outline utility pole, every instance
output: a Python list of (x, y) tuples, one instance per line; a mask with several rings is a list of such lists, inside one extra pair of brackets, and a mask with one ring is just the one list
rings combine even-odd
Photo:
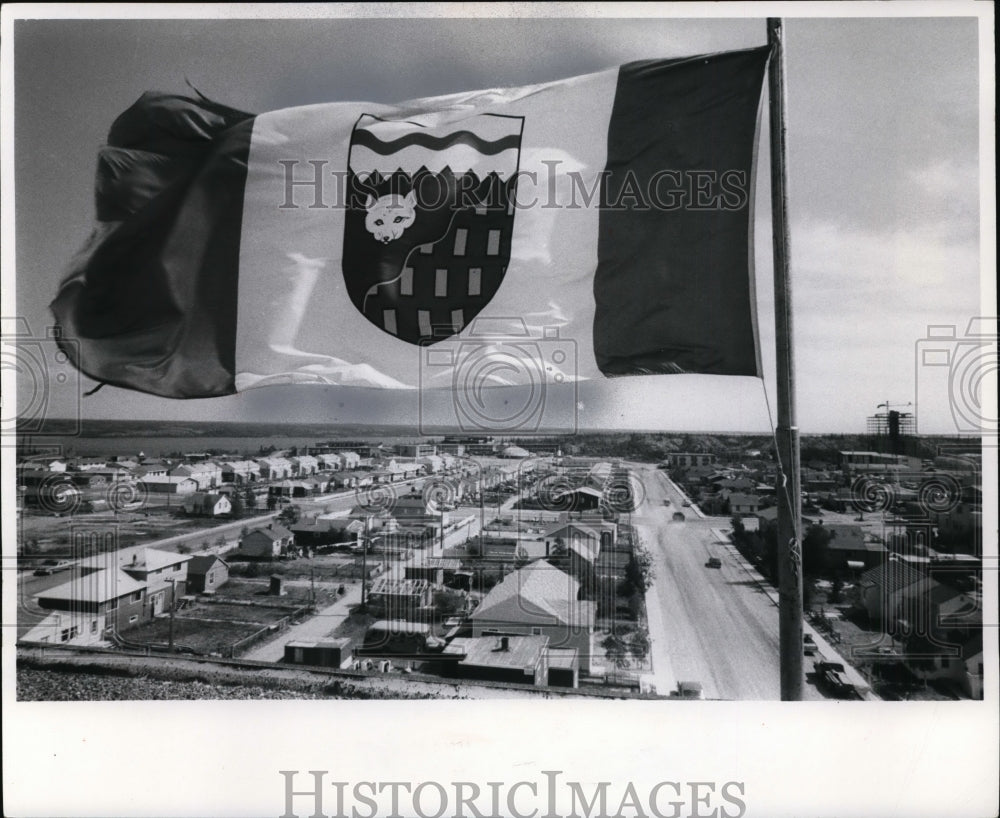
[(168, 579), (171, 585), (172, 590), (171, 597), (171, 603), (169, 612), (168, 651), (173, 654), (174, 646), (174, 615), (176, 604), (176, 580), (172, 578)]
[(768, 71), (769, 84), (772, 229), (773, 235), (777, 403), (777, 426), (775, 432), (779, 470), (776, 489), (777, 498), (780, 686), (782, 701), (802, 701), (804, 684), (803, 655), (800, 460), (799, 430), (796, 424), (792, 296), (790, 278), (790, 243), (788, 229), (788, 199), (786, 161), (785, 82), (782, 19), (767, 18), (768, 42), (772, 49)]
[(365, 519), (365, 527), (363, 537), (362, 566), (362, 581), (361, 612), (366, 612), (367, 596), (367, 553), (369, 545), (369, 538), (370, 514), (366, 514)]

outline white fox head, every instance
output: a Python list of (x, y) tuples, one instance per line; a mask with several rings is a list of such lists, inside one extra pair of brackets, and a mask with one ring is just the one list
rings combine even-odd
[(384, 195), (376, 199), (372, 196), (368, 195), (365, 205), (367, 211), (365, 223), (367, 229), (377, 241), (386, 244), (400, 237), (407, 227), (412, 225), (415, 219), (416, 194), (412, 191), (404, 196), (393, 194)]

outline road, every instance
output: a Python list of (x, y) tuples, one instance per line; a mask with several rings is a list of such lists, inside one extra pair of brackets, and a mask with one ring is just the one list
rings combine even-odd
[[(653, 681), (661, 695), (673, 688), (677, 681), (701, 681), (705, 698), (735, 700), (780, 700), (778, 609), (735, 548), (719, 536), (717, 530), (729, 528), (729, 519), (705, 517), (682, 505), (685, 498), (661, 471), (647, 465), (632, 465), (645, 490), (645, 499), (631, 519), (654, 556), (655, 582), (647, 594), (653, 665)], [(812, 685), (805, 685), (804, 698), (821, 701), (823, 697)], [(707, 568), (705, 564), (711, 556), (721, 558), (722, 569)], [(683, 522), (672, 522), (672, 514), (678, 510), (687, 517)]]

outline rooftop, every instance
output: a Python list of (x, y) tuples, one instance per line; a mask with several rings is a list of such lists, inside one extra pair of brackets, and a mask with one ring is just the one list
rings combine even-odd
[[(453, 639), (445, 649), (445, 655), (464, 654), (465, 658), (460, 661), (460, 665), (484, 667), (533, 669), (537, 666), (548, 646), (549, 636), (491, 636), (478, 637), (462, 637)], [(506, 639), (506, 650), (502, 647)]]
[(131, 577), (120, 569), (104, 569), (82, 576), (78, 576), (68, 582), (43, 591), (35, 596), (40, 599), (63, 600), (77, 602), (102, 603), (146, 588), (146, 584)]

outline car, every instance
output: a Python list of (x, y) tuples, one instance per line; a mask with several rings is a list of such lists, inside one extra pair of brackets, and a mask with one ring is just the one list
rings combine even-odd
[(721, 569), (721, 559), (717, 557), (710, 557), (706, 563), (705, 562), (705, 567), (719, 569)]
[(678, 681), (675, 690), (671, 691), (670, 698), (689, 700), (699, 700), (703, 698), (703, 688), (701, 682), (691, 681)]
[(687, 500), (686, 500), (682, 502), (682, 505), (685, 507), (689, 507), (691, 506), (691, 502)]
[(57, 573), (69, 569), (73, 563), (69, 561), (49, 559), (44, 561), (41, 566), (34, 571), (34, 576), (45, 576)]
[(671, 502), (669, 498), (665, 498), (662, 503), (666, 506), (670, 506), (671, 504)]
[(814, 655), (817, 653), (818, 647), (811, 634), (806, 633), (803, 637), (803, 642), (804, 654), (808, 656)]

